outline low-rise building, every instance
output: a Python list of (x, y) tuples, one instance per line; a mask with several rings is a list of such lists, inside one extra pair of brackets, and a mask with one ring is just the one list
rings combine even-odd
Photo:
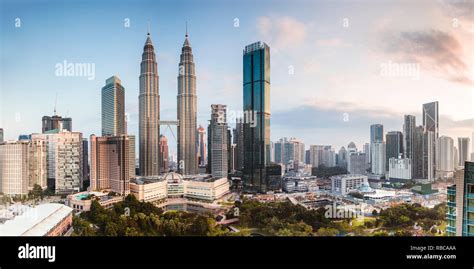
[(331, 177), (332, 192), (335, 194), (344, 195), (345, 195), (353, 191), (355, 191), (363, 184), (368, 184), (368, 177), (363, 175), (338, 175)]
[(0, 223), (0, 236), (61, 236), (67, 233), (72, 228), (72, 209), (69, 207), (61, 204), (53, 203), (46, 204), (43, 204), (32, 207), (21, 205), (14, 205), (7, 209), (4, 209), (3, 215), (7, 215), (14, 209), (15, 213), (10, 215), (3, 223)]
[(108, 209), (112, 208), (116, 203), (123, 201), (124, 196), (116, 195), (109, 195), (109, 191), (85, 191), (87, 192), (82, 192), (74, 194), (68, 195), (67, 199), (68, 199), (67, 205), (77, 212), (89, 211), (93, 200), (97, 200), (100, 205), (105, 208)]
[(228, 179), (224, 177), (222, 178), (215, 178), (209, 175), (191, 175), (183, 176), (180, 174), (171, 172), (162, 176), (146, 177), (138, 177), (130, 181), (130, 191), (138, 200), (142, 201), (151, 202), (168, 198), (176, 198), (180, 197), (208, 201), (213, 201), (220, 198), (229, 192), (230, 186)]

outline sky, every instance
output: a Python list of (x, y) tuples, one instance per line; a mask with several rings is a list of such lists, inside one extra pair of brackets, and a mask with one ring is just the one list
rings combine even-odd
[[(403, 115), (412, 113), (417, 119), (417, 125), (421, 125), (422, 104), (438, 100), (440, 115), (440, 134), (453, 137), (472, 136), (474, 131), (474, 2), (461, 0), (441, 1), (374, 1), (346, 1), (260, 0), (220, 1), (216, 0), (108, 1), (0, 0), (0, 128), (4, 129), (6, 139), (16, 139), (19, 134), (41, 133), (41, 116), (53, 114), (57, 94), (57, 115), (72, 117), (73, 131), (81, 131), (85, 137), (101, 133), (101, 91), (106, 79), (113, 75), (119, 76), (125, 89), (125, 111), (129, 114), (128, 133), (138, 136), (138, 101), (140, 62), (149, 22), (158, 63), (161, 120), (175, 120), (179, 55), (184, 41), (186, 21), (196, 66), (198, 105), (198, 124), (207, 127), (211, 104), (226, 104), (230, 113), (238, 113), (242, 108), (242, 55), (245, 45), (262, 40), (270, 46), (271, 60), (271, 140), (276, 141), (282, 137), (296, 137), (308, 146), (319, 144), (332, 145), (337, 149), (354, 141), (360, 150), (369, 139), (370, 124), (384, 124), (384, 131), (402, 131)], [(58, 76), (56, 68), (62, 62), (94, 64), (94, 76)], [(162, 125), (161, 132), (168, 137), (171, 155), (176, 152), (176, 144), (171, 131)], [(232, 127), (235, 119), (229, 119)]]

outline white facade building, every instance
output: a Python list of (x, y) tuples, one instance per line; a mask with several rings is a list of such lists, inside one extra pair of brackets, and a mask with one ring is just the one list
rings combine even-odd
[(331, 177), (332, 188), (332, 192), (335, 194), (345, 195), (353, 191), (357, 191), (362, 184), (364, 184), (368, 185), (368, 177), (363, 175), (339, 175)]
[(412, 166), (411, 159), (407, 158), (390, 158), (389, 161), (389, 178), (391, 179), (395, 179), (408, 180), (412, 179)]

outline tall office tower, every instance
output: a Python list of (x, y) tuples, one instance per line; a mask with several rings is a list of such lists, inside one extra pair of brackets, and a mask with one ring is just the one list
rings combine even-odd
[(287, 165), (291, 160), (295, 164), (303, 163), (305, 158), (304, 142), (303, 143), (295, 138), (291, 138), (289, 139), (285, 137), (274, 143), (274, 162)]
[(363, 152), (365, 155), (366, 159), (366, 163), (369, 164), (370, 164), (370, 143), (365, 143), (363, 146)]
[(90, 135), (91, 152), (91, 189), (94, 190), (109, 190), (108, 189), (121, 195), (128, 195), (130, 192), (129, 180), (135, 176), (135, 163), (134, 159), (135, 153), (135, 137), (126, 135), (98, 137), (94, 135)]
[(348, 145), (347, 150), (347, 171), (351, 170), (350, 169), (350, 155), (357, 153), (358, 151), (357, 147), (354, 142), (350, 142)]
[(213, 104), (211, 107), (211, 119), (208, 128), (208, 161), (209, 171), (213, 177), (221, 178), (222, 177), (227, 177), (228, 171), (228, 141), (227, 134), (228, 136), (226, 117), (226, 105), (217, 104)]
[(86, 188), (90, 186), (90, 175), (89, 156), (89, 144), (87, 138), (83, 138), (83, 174), (81, 184), (81, 189), (88, 189)]
[(424, 177), (422, 178), (426, 179), (431, 182), (435, 180), (436, 149), (435, 144), (436, 146), (436, 142), (435, 133), (431, 131), (425, 131), (423, 134), (423, 173)]
[(29, 170), (28, 163), (28, 146), (29, 142), (25, 141), (16, 141), (14, 142), (7, 142), (0, 145), (0, 191), (9, 196), (20, 196), (28, 194), (28, 184), (29, 180), (28, 175)]
[(370, 126), (370, 136), (371, 158), (371, 172), (374, 174), (381, 175), (385, 173), (386, 167), (386, 147), (383, 136), (384, 136), (383, 125), (379, 124), (374, 124)]
[(415, 171), (416, 167), (415, 166), (415, 162), (414, 158), (415, 154), (415, 135), (416, 121), (416, 117), (412, 115), (405, 115), (404, 117), (403, 132), (403, 140), (404, 158), (408, 158), (411, 159), (412, 176), (416, 175)]
[(438, 140), (436, 151), (436, 168), (437, 178), (445, 178), (449, 177), (453, 175), (454, 167), (454, 141), (452, 138), (445, 136), (441, 136)]
[(276, 161), (274, 159), (275, 155), (275, 146), (273, 141), (270, 141), (270, 162), (273, 163)]
[(344, 146), (342, 146), (339, 151), (338, 154), (338, 166), (343, 168), (347, 169), (348, 159), (347, 155), (347, 151)]
[(40, 137), (32, 137), (32, 138), (28, 145), (28, 178), (29, 176), (28, 185), (28, 189), (32, 190), (36, 184), (40, 186), (43, 190), (47, 188), (47, 142), (44, 138)]
[(228, 173), (232, 173), (233, 172), (233, 168), (232, 164), (233, 160), (232, 147), (232, 133), (230, 128), (228, 128), (227, 131), (227, 153), (228, 169)]
[(405, 115), (404, 117), (403, 132), (403, 140), (404, 158), (408, 158), (412, 159), (414, 154), (414, 136), (416, 124), (416, 117), (412, 115)]
[(327, 167), (333, 167), (336, 165), (335, 162), (335, 152), (330, 145), (310, 145), (310, 160), (312, 167), (317, 167), (321, 165), (323, 165)]
[(168, 172), (170, 168), (169, 163), (169, 153), (168, 140), (166, 136), (162, 135), (160, 135), (160, 164), (161, 166), (160, 171), (164, 173)]
[(402, 158), (404, 152), (403, 143), (404, 142), (402, 133), (398, 131), (391, 131), (386, 134), (386, 171), (388, 171), (389, 167), (389, 158), (393, 158), (397, 159)]
[(434, 102), (423, 104), (423, 109), (422, 113), (423, 119), (423, 123), (424, 131), (430, 131), (434, 133), (435, 139), (438, 139), (439, 135), (439, 118), (438, 101)]
[(420, 179), (425, 178), (423, 168), (423, 155), (423, 136), (424, 138), (423, 126), (417, 126), (416, 128), (415, 126), (414, 137), (413, 156), (412, 165), (412, 169), (415, 173), (412, 173), (413, 178), (418, 179)]
[[(206, 135), (205, 129), (200, 125), (197, 131), (198, 131), (198, 166), (201, 167), (205, 167), (207, 158), (206, 157), (206, 152), (205, 133)], [(234, 141), (235, 139), (235, 132), (234, 134)]]
[(423, 142), (424, 170), (424, 177), (430, 181), (434, 180), (435, 167), (436, 163), (436, 143), (439, 137), (439, 114), (438, 101), (434, 102), (423, 104), (422, 111), (423, 123), (424, 139), (427, 140)]
[(248, 114), (253, 115), (256, 120), (255, 122), (244, 121), (244, 154), (243, 177), (243, 183), (244, 191), (251, 192), (265, 192), (272, 190), (272, 186), (275, 186), (266, 175), (266, 167), (269, 163), (270, 157), (270, 59), (270, 49), (268, 45), (263, 42), (257, 42), (246, 46), (243, 52), (243, 112)]
[(459, 155), (458, 159), (459, 161), (458, 165), (459, 167), (463, 167), (465, 162), (469, 160), (469, 144), (470, 140), (469, 137), (459, 137), (458, 140), (458, 149)]
[(3, 128), (0, 128), (0, 143), (3, 143), (4, 141), (4, 132)]
[(376, 175), (384, 175), (386, 171), (386, 160), (385, 162), (386, 154), (386, 144), (383, 142), (376, 142), (371, 145), (371, 172)]
[(236, 125), (235, 132), (233, 137), (234, 141), (234, 144), (236, 144), (236, 170), (242, 171), (243, 167), (244, 151), (244, 137), (243, 132), (244, 128), (243, 121), (241, 118), (237, 118), (236, 121)]
[[(310, 160), (310, 150), (306, 150), (305, 153), (305, 164), (309, 164), (311, 163)], [(338, 164), (339, 166), (339, 161)]]
[(53, 135), (54, 137), (55, 154), (54, 158), (55, 162), (54, 169), (55, 167), (55, 194), (66, 194), (80, 191), (80, 184), (82, 180), (83, 160), (82, 156), (83, 152), (82, 145), (82, 133), (76, 132), (59, 132)]
[(125, 134), (125, 100), (124, 102), (125, 95), (124, 88), (121, 84), (121, 80), (116, 76), (112, 76), (106, 80), (106, 85), (102, 89), (102, 136), (115, 136)]
[(139, 106), (139, 163), (140, 175), (145, 176), (155, 176), (160, 174), (159, 153), (159, 142), (160, 128), (159, 124), (160, 116), (160, 110), (159, 81), (157, 63), (153, 45), (150, 37), (150, 33), (148, 33), (142, 56), (141, 71), (139, 79), (140, 83)]
[(62, 118), (62, 117), (58, 115), (57, 115), (50, 116), (43, 116), (42, 119), (42, 133), (47, 133), (45, 132), (57, 129), (61, 131), (64, 130), (68, 130), (66, 131), (72, 132), (72, 119), (70, 118)]
[(236, 144), (231, 144), (231, 149), (229, 158), (230, 160), (230, 167), (229, 169), (233, 174), (236, 170), (237, 165), (236, 160), (236, 152), (237, 147)]
[(351, 161), (351, 170), (348, 172), (351, 174), (358, 174), (363, 175), (367, 174), (368, 165), (365, 153), (355, 153), (350, 156)]
[(459, 154), (458, 150), (456, 146), (452, 147), (455, 149), (453, 149), (454, 155), (454, 170), (456, 170), (456, 169), (459, 165)]
[(374, 124), (370, 126), (370, 142), (372, 143), (383, 142), (383, 133), (384, 133), (382, 124)]
[(185, 40), (182, 49), (179, 65), (178, 85), (177, 106), (177, 117), (179, 122), (178, 129), (177, 149), (178, 155), (178, 162), (182, 164), (178, 166), (178, 171), (185, 175), (197, 174), (198, 170), (198, 165), (196, 149), (197, 113), (196, 79), (195, 70), (195, 66), (192, 51), (187, 33), (186, 31)]

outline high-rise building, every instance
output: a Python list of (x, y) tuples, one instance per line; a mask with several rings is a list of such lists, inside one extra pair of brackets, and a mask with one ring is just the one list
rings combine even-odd
[(474, 213), (471, 206), (474, 204), (474, 162), (465, 162), (463, 170), (456, 170), (455, 185), (448, 186), (447, 209), (446, 217), (447, 221), (447, 236), (474, 236)]
[(459, 161), (458, 165), (459, 167), (463, 167), (465, 162), (469, 160), (469, 146), (470, 138), (468, 137), (459, 137), (458, 140), (458, 150), (459, 154), (458, 161)]
[(403, 132), (403, 137), (404, 157), (407, 158), (413, 158), (414, 152), (414, 135), (416, 124), (416, 117), (412, 115), (405, 115), (404, 117)]
[(157, 63), (153, 45), (150, 37), (150, 33), (148, 33), (142, 56), (139, 81), (140, 81), (139, 90), (140, 88), (139, 99), (139, 167), (141, 176), (154, 176), (160, 174), (159, 153), (159, 143), (160, 127), (159, 129), (160, 110), (159, 81)]
[(57, 115), (50, 116), (43, 116), (42, 119), (42, 133), (45, 133), (49, 131), (57, 129), (58, 130), (63, 131), (61, 130), (66, 130), (70, 132), (72, 132), (72, 119), (70, 118), (62, 118), (62, 117), (58, 115)]
[(44, 138), (40, 137), (32, 137), (31, 141), (29, 141), (28, 148), (28, 189), (33, 189), (34, 185), (39, 185), (43, 189), (47, 189), (47, 142)]
[(398, 131), (391, 131), (386, 134), (386, 170), (388, 173), (389, 167), (389, 158), (393, 158), (397, 159), (403, 156), (404, 151), (403, 146), (403, 142), (404, 142), (402, 133)]
[(89, 156), (89, 144), (87, 138), (83, 138), (83, 173), (82, 180), (81, 185), (80, 183), (82, 189), (88, 189), (86, 188), (90, 186), (90, 175)]
[(358, 151), (356, 144), (354, 142), (350, 142), (348, 145), (347, 150), (347, 171), (350, 171), (350, 156), (353, 154), (357, 153)]
[(365, 143), (363, 146), (363, 152), (365, 155), (366, 159), (366, 163), (370, 165), (370, 143)]
[(236, 144), (236, 170), (242, 171), (243, 167), (244, 151), (244, 137), (243, 132), (244, 128), (243, 121), (241, 118), (237, 118), (236, 121), (236, 127), (234, 130), (234, 134), (233, 138), (234, 140), (234, 144)]
[(336, 165), (335, 162), (335, 152), (330, 145), (310, 145), (310, 160), (312, 167), (317, 167), (321, 165), (323, 165), (327, 167), (333, 167)]
[(436, 168), (437, 178), (445, 178), (449, 177), (453, 175), (454, 167), (454, 141), (452, 138), (445, 136), (441, 136), (438, 140), (436, 151)]
[(385, 162), (386, 154), (386, 144), (383, 142), (377, 142), (372, 144), (371, 145), (371, 172), (376, 175), (384, 175), (386, 171), (386, 160)]
[(169, 165), (169, 151), (168, 142), (167, 138), (163, 135), (160, 135), (160, 164), (161, 166), (160, 171), (164, 172), (168, 172), (170, 168)]
[(29, 179), (28, 175), (29, 171), (28, 162), (28, 149), (29, 141), (16, 141), (14, 142), (7, 142), (0, 145), (0, 190), (3, 194), (11, 196), (23, 196), (28, 194), (28, 187)]
[(0, 128), (0, 143), (3, 143), (4, 141), (4, 132), (3, 128)]
[(370, 126), (370, 141), (371, 143), (382, 142), (384, 141), (383, 136), (384, 131), (383, 130), (383, 125), (381, 124), (374, 124)]
[(45, 139), (47, 146), (47, 158), (48, 180), (47, 184), (50, 189), (55, 191), (56, 194), (67, 194), (80, 191), (83, 174), (83, 142), (82, 133), (78, 132), (60, 131), (56, 129), (47, 132), (44, 134), (32, 134), (31, 139)]
[(108, 136), (98, 137), (94, 135), (90, 135), (91, 152), (91, 190), (110, 190), (121, 195), (128, 195), (130, 192), (130, 179), (135, 176), (135, 137), (126, 135), (114, 136)]
[(121, 84), (121, 81), (118, 76), (112, 76), (106, 80), (106, 85), (102, 89), (101, 97), (102, 105), (102, 136), (116, 136), (126, 134), (125, 127), (125, 93), (124, 88)]
[(368, 165), (365, 153), (355, 153), (350, 156), (351, 161), (350, 159), (351, 167), (349, 173), (352, 174), (364, 175), (367, 174)]
[(436, 144), (439, 137), (439, 114), (438, 101), (424, 104), (422, 108), (423, 128), (424, 133), (423, 140), (423, 162), (424, 178), (430, 181), (434, 181), (435, 177), (436, 153)]
[(285, 137), (274, 143), (275, 147), (274, 154), (274, 162), (286, 165), (291, 161), (298, 166), (299, 163), (303, 163), (305, 156), (304, 143), (303, 143), (295, 138), (291, 138), (289, 139)]
[(340, 167), (347, 169), (348, 162), (347, 151), (344, 146), (342, 146), (339, 151), (338, 154), (338, 164), (336, 164)]
[(454, 146), (454, 169), (456, 170), (458, 168), (459, 164), (459, 154), (458, 150), (456, 146)]
[[(206, 134), (205, 130), (206, 129), (201, 126), (199, 126), (198, 131), (198, 166), (201, 167), (205, 167), (205, 166), (207, 162), (207, 158), (206, 153), (207, 153), (205, 139), (205, 134)], [(234, 140), (235, 138), (235, 128), (234, 130)]]
[(374, 124), (370, 126), (370, 130), (371, 162), (371, 172), (377, 175), (381, 175), (385, 174), (386, 170), (386, 146), (384, 142), (384, 136), (383, 125), (379, 124)]
[(178, 170), (181, 174), (188, 175), (197, 174), (198, 170), (198, 164), (196, 148), (197, 114), (196, 78), (195, 71), (195, 67), (192, 50), (187, 32), (186, 31), (185, 40), (182, 49), (179, 65), (178, 85), (177, 106), (177, 117), (179, 122), (177, 134), (177, 147), (178, 161), (181, 165), (178, 166)]
[(429, 103), (423, 104), (423, 109), (422, 114), (423, 118), (423, 122), (424, 132), (429, 131), (433, 132), (436, 139), (439, 137), (439, 114), (438, 103), (437, 101)]
[(435, 179), (436, 149), (435, 144), (436, 146), (436, 142), (435, 133), (431, 131), (425, 131), (423, 134), (423, 178), (428, 180), (429, 181), (434, 181)]
[(270, 49), (268, 45), (262, 42), (256, 42), (245, 47), (243, 54), (243, 111), (257, 120), (254, 122), (244, 121), (244, 152), (243, 179), (244, 191), (253, 192), (268, 192), (274, 184), (270, 182), (266, 175), (266, 167), (269, 163), (270, 157), (270, 59)]
[(217, 104), (213, 104), (211, 107), (211, 119), (208, 128), (208, 161), (209, 171), (213, 176), (218, 178), (227, 177), (228, 173), (228, 135), (226, 117), (226, 105)]
[(413, 149), (412, 168), (413, 172), (412, 174), (413, 178), (417, 179), (421, 179), (424, 178), (423, 163), (423, 126), (417, 126), (416, 128), (415, 126), (414, 137), (414, 145)]

